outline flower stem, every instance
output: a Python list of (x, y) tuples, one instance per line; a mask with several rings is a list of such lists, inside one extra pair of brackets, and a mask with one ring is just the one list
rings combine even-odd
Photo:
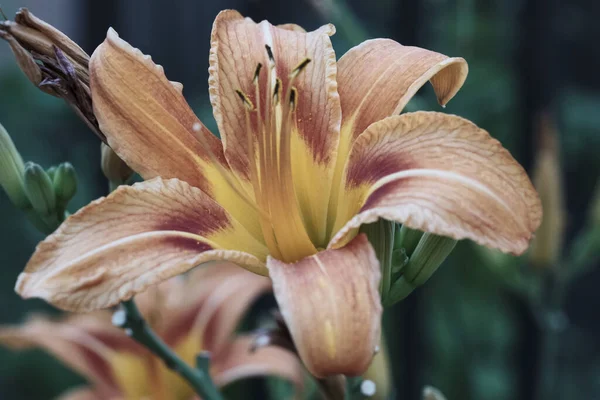
[(199, 369), (193, 368), (176, 355), (177, 354), (162, 341), (146, 322), (132, 299), (122, 303), (122, 307), (125, 312), (125, 321), (120, 327), (128, 329), (132, 338), (144, 346), (163, 361), (167, 367), (177, 373), (187, 381), (197, 394), (206, 400), (222, 400), (223, 398), (210, 377), (208, 357), (203, 354), (203, 362), (199, 363)]

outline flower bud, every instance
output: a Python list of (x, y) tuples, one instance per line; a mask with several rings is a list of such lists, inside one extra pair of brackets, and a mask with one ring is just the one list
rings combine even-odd
[(76, 193), (77, 185), (77, 179), (75, 170), (71, 164), (66, 162), (59, 165), (56, 169), (52, 178), (53, 182), (53, 186), (57, 201), (63, 206), (67, 204)]
[(417, 246), (420, 240), (423, 235), (423, 232), (409, 228), (404, 225), (402, 225), (399, 233), (396, 237), (395, 244), (395, 248), (401, 248), (405, 249), (405, 253), (409, 256), (413, 253)]
[(23, 179), (24, 171), (24, 166), (22, 158), (4, 127), (0, 123), (0, 184), (13, 204), (20, 209), (28, 207), (30, 204), (24, 189), (24, 183)]
[(395, 228), (396, 229), (395, 223), (384, 219), (379, 219), (378, 221), (361, 226), (361, 232), (366, 234), (379, 260), (382, 274), (382, 278), (380, 282), (380, 294), (383, 302), (385, 305), (391, 285), (392, 275), (392, 262), (394, 247)]
[(101, 132), (93, 112), (89, 84), (89, 56), (73, 41), (57, 29), (31, 14), (27, 9), (23, 8), (16, 13), (15, 21), (0, 21), (0, 38), (7, 41), (16, 58), (17, 63), (31, 82), (41, 90), (56, 97), (63, 98), (98, 136), (105, 142), (105, 137)]
[(544, 212), (542, 222), (531, 245), (529, 257), (532, 264), (539, 267), (547, 267), (557, 263), (562, 251), (564, 232), (564, 220), (565, 210), (563, 196), (563, 190), (561, 178), (560, 159), (557, 133), (554, 125), (549, 115), (543, 113), (539, 119), (537, 131), (537, 149), (536, 160), (533, 171), (533, 182), (540, 197)]
[(103, 143), (101, 145), (101, 168), (106, 178), (112, 183), (116, 185), (123, 184), (133, 175), (133, 171), (110, 147)]
[(417, 287), (425, 283), (433, 274), (452, 251), (457, 243), (454, 239), (429, 233), (424, 233), (414, 251), (410, 256), (407, 264), (402, 270), (402, 276), (397, 279), (393, 284), (390, 290), (390, 294), (391, 304), (401, 300), (407, 296)]
[(25, 191), (35, 211), (42, 216), (49, 216), (55, 210), (56, 204), (56, 199), (51, 179), (45, 171), (38, 165), (29, 161), (25, 166), (24, 177), (24, 181)]

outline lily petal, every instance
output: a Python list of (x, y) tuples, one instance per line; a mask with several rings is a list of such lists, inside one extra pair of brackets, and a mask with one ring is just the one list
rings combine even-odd
[(215, 381), (218, 386), (224, 386), (234, 381), (245, 378), (260, 376), (277, 376), (286, 379), (295, 385), (297, 392), (301, 391), (303, 386), (304, 372), (297, 356), (286, 350), (276, 347), (269, 347), (261, 348), (254, 352), (250, 352), (252, 338), (247, 336), (241, 336), (229, 344), (220, 358), (216, 359), (213, 365), (211, 373)]
[(105, 398), (112, 398), (117, 392), (116, 382), (111, 370), (110, 361), (113, 351), (78, 327), (67, 323), (54, 322), (44, 317), (37, 316), (30, 319), (20, 326), (0, 328), (0, 344), (16, 349), (41, 348), (48, 352), (72, 369), (88, 379)]
[[(451, 58), (439, 53), (416, 47), (402, 45), (390, 39), (373, 39), (364, 42), (348, 51), (338, 62), (338, 89), (340, 96), (343, 117), (334, 183), (336, 189), (342, 178), (343, 169), (354, 141), (369, 125), (386, 117), (401, 113), (407, 103), (426, 82), (430, 81), (441, 105), (447, 104), (461, 88), (468, 74), (467, 62), (461, 58)], [(331, 207), (335, 207), (338, 192), (333, 192)], [(336, 213), (330, 213), (330, 228)]]
[(379, 218), (400, 222), (412, 228), (458, 239), (468, 238), (482, 245), (517, 254), (524, 252), (534, 232), (539, 226), (542, 212), (539, 198), (525, 171), (501, 144), (471, 122), (456, 116), (432, 112), (417, 112), (387, 118), (371, 125), (355, 142), (345, 173), (344, 188), (337, 224), (343, 227), (331, 241), (330, 247), (340, 247), (361, 224), (373, 222)]
[(271, 290), (271, 282), (269, 278), (250, 273), (234, 264), (224, 263), (217, 268), (229, 270), (229, 274), (225, 276), (216, 284), (199, 311), (194, 323), (194, 329), (201, 331), (203, 340), (203, 348), (218, 357), (225, 346), (230, 341), (235, 330), (247, 311), (259, 296)]
[(300, 356), (308, 370), (317, 377), (323, 377), (335, 374), (358, 375), (362, 373), (368, 368), (380, 339), (381, 319), (382, 308), (378, 291), (380, 276), (379, 263), (372, 247), (364, 234), (359, 234), (343, 248), (323, 251), (293, 264), (286, 264), (275, 259), (269, 258), (267, 264), (273, 284), (275, 296)]
[(40, 297), (62, 309), (77, 311), (87, 311), (111, 306), (128, 299), (152, 285), (184, 272), (204, 262), (215, 260), (231, 260), (257, 273), (266, 273), (263, 261), (266, 256), (266, 248), (258, 242), (230, 215), (200, 190), (176, 179), (166, 180), (157, 178), (131, 186), (122, 186), (107, 197), (91, 203), (66, 220), (60, 228), (40, 244), (17, 282), (16, 291), (24, 297)]
[[(224, 262), (216, 262), (194, 269), (185, 280), (185, 286), (181, 288), (183, 295), (179, 304), (172, 307), (171, 315), (165, 315), (165, 324), (163, 339), (171, 345), (192, 332), (202, 341), (202, 348), (209, 351), (216, 357), (231, 338), (239, 323), (248, 309), (260, 295), (271, 290), (271, 282), (268, 278), (251, 273), (232, 263)], [(173, 296), (176, 292), (170, 291), (169, 297)], [(168, 302), (169, 298), (164, 297), (163, 302)]]
[(165, 178), (178, 178), (202, 190), (222, 205), (256, 236), (261, 237), (257, 213), (232, 186), (235, 180), (224, 157), (221, 143), (197, 118), (182, 95), (182, 85), (168, 81), (161, 66), (154, 64), (150, 58), (121, 39), (114, 30), (110, 29), (104, 42), (94, 52), (90, 61), (91, 88), (94, 110), (101, 130), (107, 137), (109, 145), (125, 162), (146, 180), (158, 176)]
[[(307, 230), (314, 243), (324, 243), (326, 233), (326, 217), (341, 120), (341, 111), (336, 80), (336, 59), (329, 36), (335, 32), (333, 25), (326, 25), (313, 32), (305, 33), (296, 26), (275, 27), (266, 21), (257, 24), (248, 18), (244, 19), (237, 11), (227, 10), (219, 14), (214, 23), (211, 40), (209, 90), (215, 118), (222, 136), (227, 160), (242, 182), (250, 180), (251, 162), (256, 162), (254, 151), (249, 150), (244, 106), (240, 101), (236, 89), (246, 93), (254, 105), (261, 104), (261, 118), (264, 118), (267, 98), (273, 95), (265, 67), (259, 80), (260, 102), (256, 98), (253, 79), (258, 62), (267, 67), (269, 63), (265, 46), (270, 45), (275, 61), (274, 74), (281, 79), (283, 88), (287, 88), (290, 74), (298, 64), (308, 57), (311, 61), (295, 79), (292, 85), (297, 88), (298, 97), (291, 137), (291, 153), (292, 173), (297, 196)], [(251, 114), (251, 127), (258, 127), (257, 113)]]

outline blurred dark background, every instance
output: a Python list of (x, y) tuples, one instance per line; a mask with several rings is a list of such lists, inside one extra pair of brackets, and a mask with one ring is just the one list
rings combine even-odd
[[(338, 56), (367, 38), (390, 37), (403, 44), (421, 46), (452, 56), (462, 56), (469, 62), (470, 74), (464, 87), (444, 111), (469, 118), (498, 138), (529, 171), (536, 155), (535, 131), (541, 114), (550, 116), (558, 133), (562, 179), (566, 201), (566, 248), (589, 223), (589, 211), (600, 170), (600, 3), (596, 0), (559, 1), (555, 0), (347, 0), (297, 0), (292, 2), (269, 0), (226, 1), (66, 0), (3, 0), (1, 6), (10, 19), (21, 5), (66, 33), (91, 54), (111, 25), (122, 37), (163, 65), (169, 79), (184, 83), (184, 94), (201, 119), (216, 133), (207, 92), (209, 40), (213, 19), (222, 8), (234, 8), (256, 20), (268, 19), (274, 23), (295, 22), (310, 30), (332, 20), (339, 30), (332, 40)], [(539, 379), (545, 373), (544, 332), (529, 301), (501, 278), (487, 256), (469, 243), (460, 243), (451, 257), (430, 281), (400, 304), (386, 310), (387, 343), (391, 352), (396, 399), (418, 399), (422, 386), (429, 383), (441, 389), (449, 399), (511, 400), (535, 398)], [(106, 193), (108, 187), (100, 171), (100, 142), (61, 100), (45, 95), (31, 85), (17, 67), (7, 44), (0, 42), (0, 121), (9, 131), (25, 160), (32, 160), (46, 167), (68, 160), (77, 168), (80, 184), (71, 211)], [(567, 288), (553, 359), (556, 399), (600, 399), (600, 295), (600, 269), (588, 266)], [(33, 310), (51, 310), (39, 300), (23, 301), (13, 291), (14, 283), (38, 241), (43, 238), (1, 192), (0, 199), (0, 324), (17, 323)], [(50, 399), (81, 379), (41, 352), (13, 353), (0, 348), (0, 399)], [(410, 109), (439, 109), (428, 86), (410, 104)], [(516, 261), (505, 266), (511, 273), (526, 267), (526, 261)]]

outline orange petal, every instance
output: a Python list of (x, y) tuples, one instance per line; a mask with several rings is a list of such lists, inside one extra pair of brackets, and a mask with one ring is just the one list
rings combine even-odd
[(213, 286), (212, 290), (200, 309), (194, 323), (195, 329), (202, 332), (203, 342), (203, 347), (217, 356), (231, 339), (232, 335), (247, 311), (259, 296), (271, 290), (271, 282), (268, 278), (251, 273), (233, 264), (223, 265), (215, 266), (220, 269), (228, 269), (230, 273), (221, 278), (217, 284)]
[(275, 296), (298, 351), (307, 369), (315, 376), (322, 377), (336, 374), (353, 375), (360, 375), (368, 368), (380, 338), (382, 305), (381, 307), (378, 290), (380, 275), (379, 263), (372, 247), (364, 234), (360, 234), (343, 248), (332, 250), (326, 250), (293, 264), (286, 264), (269, 257), (267, 264), (273, 284)]
[(114, 353), (112, 350), (80, 328), (71, 324), (58, 321), (54, 322), (44, 317), (37, 316), (30, 319), (21, 326), (7, 327), (0, 328), (0, 344), (16, 349), (42, 348), (69, 367), (89, 380), (105, 398), (112, 398), (117, 392), (116, 382), (111, 370), (110, 359)]
[[(162, 310), (161, 315), (165, 315), (164, 333), (161, 337), (168, 343), (173, 344), (194, 332), (202, 342), (202, 347), (214, 354), (218, 354), (226, 343), (230, 340), (233, 333), (247, 310), (256, 298), (271, 289), (271, 281), (267, 278), (249, 272), (232, 263), (224, 262), (214, 262), (196, 269), (191, 272), (180, 289), (182, 296), (174, 292), (167, 293), (163, 296), (158, 296), (164, 300), (156, 304)], [(169, 305), (174, 296), (177, 301)]]
[[(226, 156), (232, 168), (243, 181), (250, 179), (250, 162), (256, 162), (255, 153), (249, 150), (244, 106), (236, 93), (238, 89), (246, 93), (253, 104), (261, 106), (261, 119), (263, 118), (267, 96), (273, 96), (272, 89), (268, 87), (267, 71), (269, 63), (265, 46), (269, 44), (275, 57), (275, 75), (281, 79), (284, 92), (288, 86), (289, 75), (298, 64), (307, 58), (312, 60), (296, 78), (293, 85), (298, 91), (298, 101), (290, 140), (292, 149), (291, 160), (293, 180), (304, 222), (313, 242), (325, 244), (327, 207), (336, 155), (341, 117), (341, 110), (337, 91), (335, 55), (329, 37), (336, 31), (332, 25), (326, 25), (313, 32), (306, 33), (291, 25), (276, 27), (264, 21), (258, 24), (232, 10), (220, 12), (214, 23), (211, 42), (209, 90), (215, 117), (222, 135)], [(258, 62), (264, 66), (259, 81), (261, 96), (257, 102), (253, 79)], [(251, 126), (258, 127), (257, 113), (252, 113)]]
[(231, 173), (224, 157), (221, 143), (197, 118), (182, 95), (182, 85), (171, 82), (167, 79), (161, 66), (154, 64), (149, 56), (144, 55), (119, 37), (115, 31), (110, 29), (105, 40), (94, 52), (90, 61), (91, 88), (94, 110), (101, 130), (107, 137), (109, 145), (125, 162), (145, 179), (156, 177), (181, 179), (202, 190), (222, 205), (256, 236), (261, 237), (256, 211), (231, 187), (235, 179)]
[(345, 185), (336, 225), (343, 226), (329, 245), (335, 247), (342, 245), (361, 224), (372, 222), (380, 218), (400, 222), (412, 228), (458, 239), (468, 238), (480, 244), (519, 255), (528, 247), (529, 241), (540, 223), (541, 211), (540, 200), (525, 171), (501, 144), (471, 122), (456, 116), (432, 112), (417, 112), (387, 118), (370, 126), (355, 142), (345, 173)]
[(297, 392), (301, 391), (303, 386), (304, 372), (297, 356), (286, 350), (276, 347), (269, 347), (261, 348), (254, 352), (250, 352), (252, 337), (243, 336), (230, 343), (220, 357), (212, 360), (212, 368), (211, 373), (217, 386), (224, 386), (234, 381), (245, 378), (260, 376), (277, 376), (288, 380), (296, 386)]
[[(444, 55), (421, 48), (402, 45), (390, 39), (373, 39), (364, 42), (348, 51), (338, 62), (338, 89), (340, 96), (343, 117), (334, 183), (335, 188), (342, 178), (343, 168), (354, 141), (370, 124), (394, 114), (399, 114), (413, 96), (426, 82), (430, 81), (441, 105), (447, 104), (463, 85), (468, 72), (467, 62), (461, 58), (450, 58)], [(331, 205), (335, 205), (338, 193), (334, 192)], [(334, 213), (330, 213), (330, 225), (333, 221)]]
[(56, 306), (67, 310), (82, 311), (109, 307), (129, 298), (150, 286), (182, 273), (204, 262), (215, 260), (230, 260), (258, 273), (266, 273), (263, 261), (266, 256), (266, 248), (254, 239), (236, 220), (200, 190), (176, 179), (166, 180), (158, 178), (129, 187), (122, 186), (106, 198), (95, 201), (67, 219), (59, 229), (40, 244), (18, 280), (16, 289), (24, 298), (41, 297)]

